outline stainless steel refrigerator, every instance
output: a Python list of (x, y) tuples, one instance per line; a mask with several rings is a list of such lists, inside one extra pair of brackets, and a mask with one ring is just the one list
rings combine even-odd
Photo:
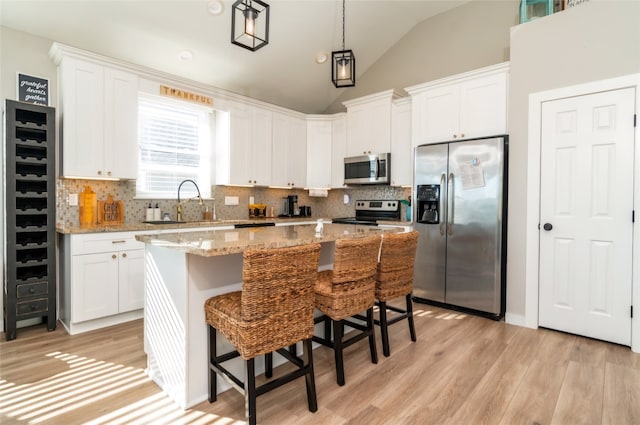
[(479, 314), (498, 319), (504, 315), (505, 303), (507, 188), (506, 180), (507, 168), (508, 136), (499, 136), (488, 138), (417, 146), (415, 154), (414, 205), (415, 228), (419, 234), (414, 276), (414, 301), (440, 304), (448, 307), (467, 309)]

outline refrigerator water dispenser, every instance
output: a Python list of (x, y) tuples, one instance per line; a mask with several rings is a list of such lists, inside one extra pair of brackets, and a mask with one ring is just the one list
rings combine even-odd
[(432, 224), (439, 224), (440, 212), (440, 185), (429, 184), (431, 185), (417, 185), (417, 202), (418, 214), (416, 218), (419, 223)]

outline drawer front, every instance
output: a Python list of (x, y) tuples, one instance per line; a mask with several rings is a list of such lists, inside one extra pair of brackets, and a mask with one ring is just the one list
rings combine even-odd
[(47, 304), (48, 300), (45, 298), (40, 299), (29, 301), (21, 302), (16, 304), (17, 316), (43, 312), (41, 313), (47, 312)]
[(122, 232), (118, 233), (103, 233), (97, 234), (75, 235), (71, 235), (71, 255), (77, 255), (98, 253), (119, 251), (133, 249), (144, 249), (144, 243), (135, 240), (135, 232)]
[(48, 293), (48, 282), (38, 282), (36, 283), (21, 284), (17, 285), (17, 298), (23, 298), (46, 294)]

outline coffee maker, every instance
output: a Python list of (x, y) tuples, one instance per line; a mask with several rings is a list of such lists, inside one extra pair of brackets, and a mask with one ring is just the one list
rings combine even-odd
[(298, 196), (296, 195), (290, 195), (284, 198), (283, 212), (282, 216), (291, 217), (298, 214), (295, 213), (299, 213), (297, 208)]

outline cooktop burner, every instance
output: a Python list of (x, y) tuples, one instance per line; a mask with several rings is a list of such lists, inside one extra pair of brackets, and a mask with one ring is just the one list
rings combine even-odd
[(400, 220), (400, 202), (395, 200), (357, 200), (355, 204), (355, 217), (338, 218), (331, 220), (335, 223), (369, 225), (377, 225), (376, 221), (383, 220)]

